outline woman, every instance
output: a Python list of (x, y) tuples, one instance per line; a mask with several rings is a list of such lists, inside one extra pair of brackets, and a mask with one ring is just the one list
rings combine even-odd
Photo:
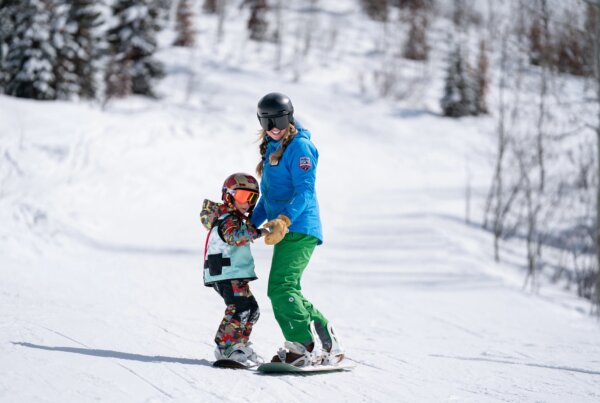
[(344, 354), (333, 328), (326, 318), (302, 295), (300, 283), (302, 274), (308, 264), (314, 248), (322, 242), (322, 232), (315, 186), (318, 151), (310, 140), (311, 133), (294, 120), (292, 103), (288, 97), (279, 93), (269, 93), (259, 100), (257, 116), (262, 128), (260, 148), (261, 160), (257, 167), (257, 174), (262, 177), (260, 186), (261, 196), (255, 209), (251, 221), (257, 227), (266, 219), (270, 220), (263, 226), (272, 229), (265, 239), (266, 244), (275, 245), (268, 284), (268, 295), (271, 301), (276, 319), (286, 339), (285, 346), (273, 357), (272, 362), (285, 362), (297, 366), (305, 366), (322, 364), (335, 364), (343, 359)]

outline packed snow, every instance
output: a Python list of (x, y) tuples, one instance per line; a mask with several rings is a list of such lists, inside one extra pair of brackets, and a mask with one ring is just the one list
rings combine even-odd
[[(165, 402), (174, 401), (205, 402), (242, 401), (275, 402), (339, 401), (360, 402), (600, 402), (600, 324), (590, 313), (589, 303), (549, 282), (534, 293), (524, 289), (523, 250), (518, 244), (505, 247), (503, 263), (494, 263), (491, 236), (478, 225), (491, 174), (494, 116), (453, 120), (438, 115), (442, 72), (413, 107), (366, 96), (350, 83), (352, 74), (331, 64), (313, 65), (296, 81), (292, 70), (284, 73), (263, 66), (273, 49), (265, 44), (254, 59), (247, 56), (254, 43), (237, 43), (233, 32), (222, 50), (213, 52), (207, 43), (193, 50), (164, 47), (160, 55), (169, 73), (160, 85), (161, 100), (134, 98), (112, 101), (103, 108), (95, 103), (37, 102), (0, 96), (0, 402)], [(272, 376), (250, 371), (212, 368), (214, 335), (225, 308), (222, 298), (202, 283), (202, 253), (206, 233), (198, 218), (203, 199), (219, 200), (222, 181), (234, 171), (253, 173), (258, 160), (256, 101), (271, 90), (289, 94), (296, 109), (296, 117), (310, 130), (320, 154), (317, 184), (325, 242), (317, 248), (303, 279), (303, 293), (331, 320), (342, 340), (353, 371), (305, 376)], [(259, 279), (251, 284), (262, 313), (251, 337), (255, 350), (268, 360), (284, 342), (266, 294), (271, 249), (260, 240), (252, 246)], [(216, 21), (202, 16), (206, 23), (198, 35), (216, 36)], [(472, 195), (467, 223), (465, 194), (468, 186)], [(331, 10), (331, 18), (342, 18), (348, 10)], [(353, 18), (338, 23), (357, 24)]]

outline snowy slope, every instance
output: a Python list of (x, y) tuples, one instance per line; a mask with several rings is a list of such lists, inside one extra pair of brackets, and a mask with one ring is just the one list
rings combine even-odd
[[(175, 401), (243, 401), (282, 402), (329, 401), (596, 402), (600, 397), (600, 345), (598, 321), (588, 316), (586, 303), (549, 285), (535, 295), (521, 290), (523, 274), (515, 265), (493, 263), (490, 235), (464, 222), (467, 170), (473, 190), (472, 216), (478, 215), (489, 177), (487, 153), (492, 118), (447, 120), (426, 108), (393, 107), (386, 101), (367, 101), (343, 84), (346, 73), (324, 66), (295, 82), (248, 59), (247, 64), (201, 47), (196, 51), (166, 49), (162, 54), (170, 73), (160, 87), (165, 97), (158, 102), (134, 98), (112, 103), (104, 111), (93, 105), (54, 102), (42, 103), (0, 97), (0, 402)], [(356, 368), (353, 372), (311, 376), (264, 376), (251, 372), (212, 369), (213, 336), (225, 306), (215, 292), (202, 286), (201, 255), (205, 233), (197, 218), (203, 198), (217, 199), (223, 178), (235, 171), (253, 172), (257, 159), (255, 104), (262, 94), (276, 89), (292, 96), (300, 120), (311, 130), (320, 154), (318, 189), (326, 243), (318, 248), (304, 277), (303, 291), (334, 323)], [(256, 351), (268, 358), (284, 343), (265, 293), (271, 249), (259, 242), (253, 247), (259, 280), (251, 284), (263, 312), (252, 337)], [(427, 96), (422, 105), (435, 104), (435, 98)]]

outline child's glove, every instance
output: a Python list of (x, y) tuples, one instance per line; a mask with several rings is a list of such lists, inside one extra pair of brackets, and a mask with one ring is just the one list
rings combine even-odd
[(289, 231), (288, 228), (291, 224), (290, 219), (284, 215), (280, 215), (275, 219), (269, 221), (263, 225), (263, 228), (270, 228), (270, 232), (265, 236), (265, 244), (270, 245), (274, 245), (281, 241), (284, 237)]

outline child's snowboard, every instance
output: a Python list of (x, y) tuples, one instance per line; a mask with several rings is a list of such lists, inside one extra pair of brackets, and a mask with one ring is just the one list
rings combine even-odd
[(265, 363), (258, 366), (257, 371), (265, 373), (293, 373), (297, 374), (308, 373), (326, 372), (345, 371), (353, 370), (354, 365), (346, 364), (344, 363), (336, 365), (320, 365), (304, 367), (298, 367), (285, 363)]
[(237, 361), (225, 359), (222, 359), (218, 360), (213, 363), (213, 367), (221, 368), (236, 369), (253, 369), (257, 366), (255, 365), (245, 365)]

